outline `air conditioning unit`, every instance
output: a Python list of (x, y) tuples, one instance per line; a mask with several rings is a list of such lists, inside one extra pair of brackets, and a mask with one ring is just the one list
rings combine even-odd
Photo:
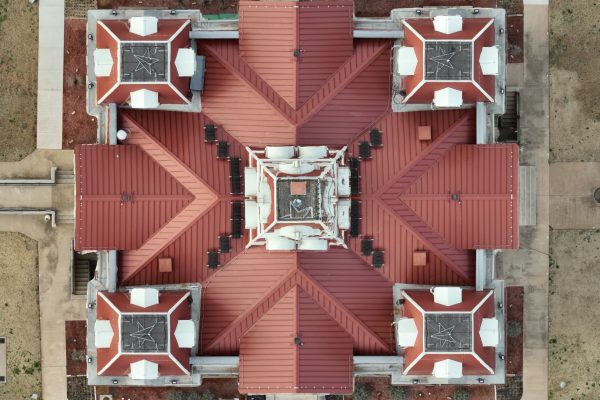
[(99, 395), (98, 399), (101, 400), (113, 400), (113, 396), (111, 395)]

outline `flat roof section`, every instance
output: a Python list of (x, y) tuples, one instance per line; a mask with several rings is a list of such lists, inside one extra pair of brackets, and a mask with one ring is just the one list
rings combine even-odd
[(472, 351), (472, 315), (467, 313), (431, 313), (425, 315), (425, 352), (468, 352)]
[(126, 353), (162, 353), (167, 352), (168, 346), (168, 335), (167, 314), (123, 314), (121, 322), (121, 341), (122, 351)]
[(472, 43), (465, 41), (433, 41), (431, 42), (426, 42), (425, 51), (425, 80), (448, 81), (446, 80), (457, 81), (470, 81), (472, 78)]
[(128, 42), (126, 43), (121, 43), (121, 82), (166, 82), (168, 69), (168, 43), (136, 43)]
[[(319, 200), (321, 196), (320, 180), (314, 179), (284, 179), (277, 180), (277, 216), (279, 221), (306, 221), (317, 220), (321, 218), (321, 209)], [(292, 186), (300, 186), (296, 184), (305, 184), (304, 194), (300, 194), (292, 190)]]

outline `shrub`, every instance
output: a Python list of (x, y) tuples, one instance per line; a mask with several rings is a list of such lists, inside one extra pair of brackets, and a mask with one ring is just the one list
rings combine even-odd
[(393, 400), (404, 400), (408, 399), (408, 394), (406, 389), (404, 386), (392, 385), (390, 387), (390, 399)]
[(360, 384), (356, 384), (355, 389), (353, 395), (353, 399), (356, 400), (370, 400), (371, 396), (373, 390), (371, 385), (370, 384), (366, 384), (358, 383)]
[(469, 396), (469, 392), (465, 389), (461, 388), (458, 388), (454, 393), (452, 397), (453, 400), (469, 400), (470, 394)]

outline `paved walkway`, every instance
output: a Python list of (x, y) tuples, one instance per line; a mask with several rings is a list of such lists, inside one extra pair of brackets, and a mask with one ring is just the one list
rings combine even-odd
[[(44, 221), (42, 216), (0, 215), (0, 225), (3, 231), (20, 232), (38, 241), (40, 314), (41, 325), (42, 381), (43, 399), (48, 400), (67, 400), (65, 325), (65, 320), (86, 320), (86, 301), (84, 297), (71, 297), (71, 245), (73, 238), (73, 224), (59, 224), (55, 229)], [(1, 206), (25, 206), (51, 208), (61, 211), (73, 211), (73, 184), (59, 184), (54, 186), (20, 187), (3, 187)], [(73, 169), (73, 152), (65, 150), (37, 150), (22, 161), (15, 163), (2, 163), (0, 169), (0, 178), (49, 178), (51, 165), (67, 171)]]
[[(522, 140), (521, 165), (535, 165), (537, 170), (537, 226), (521, 228), (521, 248), (517, 251), (501, 253), (498, 262), (498, 274), (505, 277), (507, 286), (523, 286), (525, 291), (524, 308), (524, 370), (523, 381), (524, 387), (523, 400), (548, 399), (548, 298), (549, 202), (549, 171), (548, 160), (549, 138), (548, 55), (548, 6), (543, 4), (529, 5), (525, 1), (524, 22), (525, 63), (522, 67), (522, 78), (517, 76), (514, 82), (508, 84), (520, 87), (521, 101), (521, 122)], [(519, 73), (519, 65), (511, 67), (510, 73)]]
[(593, 200), (593, 191), (600, 187), (600, 162), (566, 162), (564, 163), (554, 163), (550, 165), (550, 174), (551, 178), (550, 189), (550, 225), (554, 229), (600, 229), (600, 205)]
[(62, 114), (64, 34), (64, 0), (40, 0), (39, 5), (39, 41), (38, 64), (38, 92), (37, 115), (37, 149), (62, 149)]

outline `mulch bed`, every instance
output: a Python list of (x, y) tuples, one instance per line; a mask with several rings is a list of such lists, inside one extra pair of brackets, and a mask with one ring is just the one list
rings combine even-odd
[(523, 301), (524, 291), (523, 287), (506, 287), (505, 309), (507, 310), (507, 324), (506, 328), (507, 346), (507, 353), (506, 357), (507, 365), (507, 374), (522, 374), (523, 366)]
[(230, 13), (237, 13), (238, 7), (238, 1), (234, 0), (97, 0), (98, 8), (103, 9), (132, 8), (143, 8), (180, 9), (198, 9), (203, 13), (209, 14)]
[(523, 15), (509, 15), (507, 18), (507, 29), (508, 35), (507, 42), (508, 50), (507, 59), (508, 63), (522, 63), (524, 59), (523, 46), (524, 46), (523, 37)]
[(94, 387), (87, 385), (87, 376), (78, 376), (76, 377), (67, 377), (67, 396), (68, 400), (94, 400)]
[(82, 19), (65, 19), (64, 46), (63, 101), (63, 149), (72, 149), (76, 144), (95, 143), (97, 135), (97, 123), (95, 118), (87, 114), (86, 109), (86, 34), (86, 21)]
[(98, 393), (108, 394), (112, 394), (114, 399), (119, 399), (123, 398), (127, 399), (144, 400), (168, 400), (170, 393), (181, 392), (181, 393), (198, 392), (202, 392), (209, 391), (213, 393), (219, 398), (226, 399), (239, 398), (238, 385), (237, 379), (204, 379), (202, 386), (191, 388), (169, 388), (163, 387), (159, 388), (145, 387), (98, 387)]
[[(463, 391), (468, 393), (468, 400), (485, 400), (494, 399), (494, 385), (468, 386), (461, 386), (437, 385), (433, 386), (419, 385), (407, 385), (402, 387), (405, 391), (406, 400), (429, 399), (435, 400), (448, 399), (452, 399), (457, 392)], [(357, 378), (355, 384), (355, 388), (360, 385), (366, 385), (370, 387), (371, 394), (370, 399), (375, 400), (391, 400), (390, 394), (391, 386), (389, 378)]]
[(86, 335), (87, 325), (86, 321), (65, 321), (66, 360), (67, 376), (75, 376), (86, 375)]

